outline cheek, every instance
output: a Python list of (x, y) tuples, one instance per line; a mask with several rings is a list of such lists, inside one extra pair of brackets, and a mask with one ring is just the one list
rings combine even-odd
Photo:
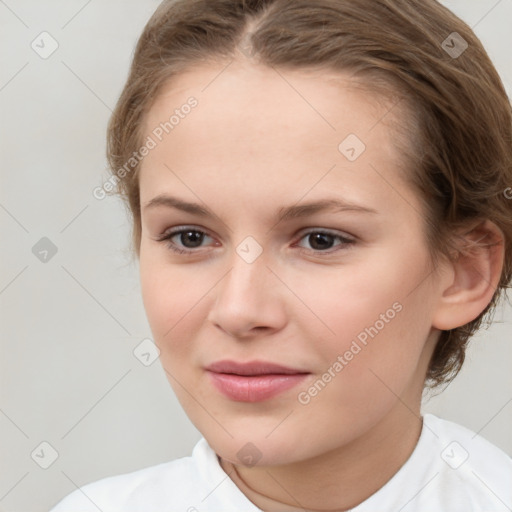
[(307, 310), (296, 300), (296, 307), (292, 298), (289, 302), (295, 312), (302, 312), (301, 317), (294, 320), (306, 324), (303, 320), (308, 319), (311, 326), (311, 333), (315, 330), (326, 339), (332, 339), (333, 348), (340, 350), (348, 343), (359, 335), (362, 340), (369, 336), (368, 330), (380, 333), (391, 330), (389, 325), (402, 323), (406, 315), (400, 312), (410, 302), (409, 310), (414, 307), (415, 295), (410, 292), (427, 274), (420, 268), (421, 260), (417, 258), (414, 266), (407, 261), (400, 262), (395, 260), (393, 265), (385, 258), (374, 258), (366, 263), (356, 264), (334, 268), (316, 269), (315, 271), (290, 274), (286, 281), (300, 300), (307, 306)]
[[(357, 333), (365, 336), (345, 336), (341, 330), (344, 324), (349, 323), (353, 320), (340, 314), (338, 324), (341, 334), (331, 340), (324, 339), (321, 345), (323, 364), (312, 382), (298, 391), (297, 401), (301, 418), (314, 418), (314, 426), (323, 425), (333, 438), (322, 441), (328, 446), (334, 438), (338, 442), (343, 443), (358, 436), (361, 430), (366, 430), (375, 424), (397, 404), (398, 396), (409, 402), (404, 394), (411, 384), (418, 377), (418, 365), (420, 361), (425, 340), (428, 334), (428, 327), (418, 328), (416, 309), (411, 303), (404, 303), (400, 311), (392, 310), (396, 315), (383, 325), (371, 320)], [(353, 331), (359, 328), (354, 326)]]
[(141, 250), (140, 265), (141, 290), (145, 310), (155, 341), (161, 352), (161, 360), (172, 359), (177, 360), (183, 355), (193, 350), (196, 333), (204, 323), (207, 314), (205, 308), (209, 302), (208, 294), (223, 275), (217, 272), (199, 272), (190, 265), (176, 266), (154, 257), (146, 256)]
[[(371, 265), (332, 272), (328, 279), (318, 279), (311, 276), (296, 282), (298, 293), (308, 299), (307, 304), (330, 331), (309, 313), (310, 323), (303, 322), (301, 332), (311, 340), (318, 339), (317, 333), (321, 333), (321, 341), (314, 346), (315, 353), (320, 356), (319, 373), (327, 372), (330, 367), (339, 385), (339, 391), (347, 401), (361, 403), (361, 393), (370, 401), (377, 391), (389, 394), (386, 384), (392, 389), (400, 392), (414, 373), (430, 331), (432, 307), (427, 283), (419, 285), (428, 274), (428, 261), (423, 254), (395, 255), (393, 265), (385, 258), (375, 259)], [(357, 387), (358, 397), (350, 396), (353, 391), (353, 385)], [(379, 381), (380, 376), (385, 384)]]

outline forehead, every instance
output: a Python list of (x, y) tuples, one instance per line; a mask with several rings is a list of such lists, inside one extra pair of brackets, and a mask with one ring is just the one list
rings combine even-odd
[[(193, 109), (183, 109), (178, 123), (165, 133), (142, 163), (141, 180), (141, 197), (156, 195), (159, 187), (174, 179), (168, 168), (187, 178), (187, 183), (196, 190), (208, 183), (212, 186), (222, 185), (222, 189), (253, 191), (255, 199), (263, 190), (262, 185), (274, 184), (275, 191), (284, 186), (298, 193), (312, 187), (313, 180), (329, 174), (322, 182), (323, 188), (337, 186), (356, 194), (383, 196), (383, 175), (391, 184), (398, 179), (398, 167), (401, 159), (395, 143), (396, 136), (386, 123), (392, 116), (400, 118), (400, 110), (372, 94), (348, 74), (311, 70), (281, 70), (235, 61), (230, 63), (200, 65), (178, 75), (165, 85), (145, 118), (145, 135), (150, 136), (161, 127), (193, 97), (198, 103)], [(336, 173), (328, 173), (335, 166)]]
[(302, 69), (284, 70), (235, 60), (227, 63), (210, 63), (192, 67), (188, 70), (175, 76), (164, 85), (146, 117), (146, 131), (159, 124), (166, 114), (183, 104), (192, 95), (199, 100), (200, 106), (194, 113), (196, 120), (207, 127), (214, 123), (218, 127), (222, 127), (222, 121), (228, 114), (237, 114), (229, 119), (230, 127), (243, 125), (245, 135), (251, 130), (255, 131), (264, 127), (266, 133), (287, 125), (290, 133), (296, 136), (302, 131), (311, 137), (322, 134), (327, 138), (337, 132), (337, 136), (342, 135), (344, 130), (349, 129), (362, 135), (373, 127), (376, 121), (383, 119), (382, 114), (392, 106), (383, 96), (372, 93), (361, 80), (355, 80), (351, 74), (317, 69)]

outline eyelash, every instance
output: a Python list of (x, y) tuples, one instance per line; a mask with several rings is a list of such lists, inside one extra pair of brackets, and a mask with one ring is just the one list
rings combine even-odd
[[(339, 240), (341, 243), (334, 247), (341, 247), (338, 249), (329, 249), (324, 251), (299, 247), (300, 252), (303, 252), (307, 254), (322, 255), (322, 254), (329, 255), (338, 251), (348, 249), (350, 246), (355, 244), (356, 240), (339, 234), (333, 233), (328, 230), (320, 229), (312, 229), (307, 232), (303, 233), (299, 241), (312, 234), (320, 234), (327, 235)], [(167, 247), (172, 251), (178, 254), (186, 254), (190, 255), (198, 252), (198, 250), (192, 249), (184, 249), (177, 246), (171, 239), (177, 235), (188, 232), (200, 233), (209, 236), (205, 231), (197, 229), (191, 226), (185, 226), (165, 233), (156, 239), (159, 242), (167, 242)]]

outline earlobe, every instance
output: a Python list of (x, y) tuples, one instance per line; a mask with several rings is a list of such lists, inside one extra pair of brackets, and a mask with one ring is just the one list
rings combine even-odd
[(456, 243), (459, 248), (458, 256), (449, 263), (451, 272), (447, 274), (448, 278), (442, 284), (436, 310), (433, 319), (433, 327), (442, 330), (450, 330), (466, 324), (476, 319), (491, 301), (499, 282), (504, 262), (504, 234), (492, 221), (485, 220), (464, 233), (458, 235)]

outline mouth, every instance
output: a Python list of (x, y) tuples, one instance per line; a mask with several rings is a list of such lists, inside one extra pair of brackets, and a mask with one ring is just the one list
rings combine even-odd
[(270, 399), (296, 386), (304, 380), (311, 373), (306, 371), (292, 368), (265, 361), (255, 361), (242, 363), (228, 360), (214, 362), (205, 368), (214, 387), (230, 400), (244, 402), (258, 402)]

